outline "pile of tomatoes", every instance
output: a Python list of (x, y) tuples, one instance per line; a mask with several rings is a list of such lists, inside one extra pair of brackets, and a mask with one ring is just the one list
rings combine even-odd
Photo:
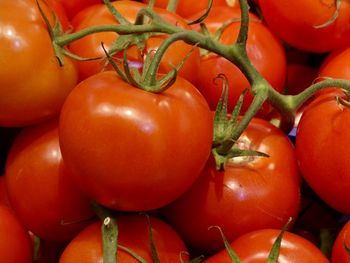
[[(243, 115), (251, 109), (255, 94), (249, 88), (252, 81), (241, 72), (239, 63), (251, 63), (272, 88), (287, 100), (302, 93), (315, 83), (330, 78), (350, 80), (350, 3), (342, 0), (263, 0), (249, 1), (249, 19), (246, 49), (249, 60), (232, 62), (212, 51), (211, 40), (226, 46), (234, 45), (240, 33), (242, 19), (240, 1), (214, 0), (207, 15), (193, 24), (208, 8), (208, 0), (178, 0), (177, 5), (168, 5), (169, 0), (155, 0), (153, 12), (144, 11), (150, 1), (54, 0), (1, 0), (0, 8), (0, 261), (11, 263), (35, 263), (160, 262), (317, 262), (350, 263), (350, 197), (350, 169), (348, 164), (350, 143), (350, 112), (349, 91), (344, 87), (328, 87), (314, 93), (296, 110), (293, 130), (282, 130), (283, 114), (265, 101), (236, 141), (230, 137)], [(194, 34), (207, 34), (207, 46), (192, 45), (187, 41), (176, 41), (167, 48), (156, 66), (156, 52), (171, 35), (151, 32), (139, 33), (154, 19)], [(267, 261), (275, 240), (290, 220), (274, 260)], [(118, 34), (112, 28), (118, 24), (125, 27), (125, 32)], [(128, 35), (135, 24), (139, 25), (138, 34)], [(239, 259), (235, 261), (225, 245), (231, 247)], [(108, 260), (107, 247), (114, 247), (114, 253)], [(218, 166), (217, 152), (224, 161)]]

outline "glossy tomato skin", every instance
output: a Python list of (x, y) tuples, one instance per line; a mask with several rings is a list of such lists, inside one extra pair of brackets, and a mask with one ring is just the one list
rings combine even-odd
[(346, 250), (345, 246), (349, 247), (350, 241), (350, 221), (347, 221), (338, 234), (336, 239), (333, 245), (332, 252), (332, 263), (349, 263), (350, 261), (350, 255), (348, 251)]
[(48, 240), (69, 240), (87, 225), (94, 214), (91, 208), (89, 199), (82, 194), (76, 186), (70, 176), (70, 173), (63, 162), (59, 147), (58, 136), (58, 120), (56, 119), (50, 121), (23, 129), (16, 138), (10, 150), (6, 164), (5, 181), (9, 199), (11, 206), (28, 230), (40, 238)]
[[(231, 243), (231, 247), (236, 253), (242, 262), (249, 263), (266, 263), (269, 254), (274, 242), (279, 234), (281, 230), (273, 229), (263, 229), (248, 233), (238, 238)], [(300, 236), (289, 232), (285, 232), (282, 239), (280, 251), (278, 259), (278, 263), (310, 263), (314, 262), (321, 263), (329, 263), (329, 261), (314, 244)], [(229, 263), (231, 261), (226, 250), (224, 250), (204, 261), (206, 263)]]
[(198, 179), (190, 189), (178, 199), (161, 210), (165, 217), (183, 237), (186, 242), (201, 253), (213, 253), (222, 249), (224, 245), (218, 231), (207, 229), (211, 226), (220, 226), (229, 241), (230, 241), (245, 233), (262, 228), (271, 227), (281, 228), (290, 217), (296, 218), (299, 210), (300, 194), (300, 177), (297, 170), (297, 165), (292, 144), (282, 132), (267, 122), (261, 119), (254, 119), (241, 137), (238, 143), (249, 149), (261, 151), (271, 156), (267, 158), (259, 157), (252, 157), (227, 164), (224, 171), (216, 170), (214, 160), (210, 159)]
[(0, 240), (0, 255), (1, 261), (5, 262), (18, 263), (32, 263), (32, 246), (31, 241), (29, 235), (27, 231), (23, 225), (16, 216), (11, 209), (6, 206), (0, 205), (0, 236), (2, 237)]
[(259, 2), (263, 16), (270, 29), (279, 37), (291, 46), (304, 50), (312, 52), (327, 52), (350, 44), (350, 3), (347, 1), (342, 1), (337, 19), (332, 23), (322, 28), (315, 28), (318, 26), (330, 21), (336, 10), (335, 5), (335, 1), (331, 0), (322, 1), (306, 0), (288, 0), (284, 1), (266, 0), (260, 0)]
[(350, 189), (350, 170), (347, 164), (350, 157), (347, 149), (350, 144), (350, 132), (348, 128), (348, 123), (350, 120), (350, 110), (345, 106), (338, 102), (336, 96), (343, 96), (339, 93), (329, 93), (320, 96), (308, 105), (304, 111), (298, 125), (296, 136), (296, 153), (302, 175), (307, 183), (317, 194), (320, 198), (333, 208), (343, 213), (350, 214), (350, 203), (347, 197)]
[[(274, 89), (281, 92), (284, 87), (287, 71), (286, 55), (284, 49), (279, 41), (261, 21), (254, 15), (250, 13), (251, 19), (249, 25), (247, 48), (248, 55), (252, 63), (261, 74), (267, 79)], [(248, 80), (238, 68), (226, 59), (214, 54), (210, 53), (201, 57), (200, 66), (198, 70), (198, 83), (197, 87), (206, 98), (211, 109), (215, 110), (222, 91), (222, 87), (220, 81), (214, 82), (218, 74), (224, 74), (228, 81), (229, 86), (228, 99), (228, 111), (231, 112), (236, 104), (239, 97), (242, 92), (250, 87)], [(214, 32), (226, 21), (233, 18), (240, 19), (240, 8), (218, 7), (213, 7), (210, 14), (204, 21), (210, 31)], [(240, 26), (240, 22), (235, 22), (226, 27), (220, 39), (223, 44), (233, 44), (237, 38)], [(242, 112), (246, 111), (253, 99), (251, 92), (247, 92), (242, 105)], [(265, 103), (259, 111), (258, 116), (263, 118), (271, 111), (272, 107)]]
[[(208, 5), (208, 0), (198, 0), (194, 5), (194, 2), (186, 0), (180, 0), (177, 2), (177, 6), (175, 12), (185, 18), (192, 18), (192, 16), (198, 13), (204, 13), (204, 10), (206, 10)], [(238, 6), (238, 1), (224, 0), (213, 0), (212, 3), (212, 7), (217, 6), (228, 6), (232, 7), (234, 6)], [(156, 7), (165, 8), (167, 7), (169, 1), (167, 0), (155, 0), (154, 3)], [(145, 0), (142, 2), (146, 3), (149, 3), (149, 0)], [(199, 18), (200, 16), (196, 17)]]
[(63, 6), (69, 19), (71, 20), (77, 13), (86, 8), (93, 5), (98, 4), (102, 4), (103, 2), (103, 0), (55, 0), (57, 1)]
[[(1, 2), (0, 17), (1, 22), (0, 29), (0, 40), (1, 44), (0, 49), (1, 56), (0, 65), (1, 69), (0, 74), (0, 126), (21, 126), (33, 124), (52, 117), (58, 114), (65, 98), (77, 82), (77, 71), (70, 59), (65, 58), (65, 63), (63, 67), (60, 66), (53, 50), (52, 45), (48, 31), (39, 11), (35, 0), (5, 0)], [(39, 2), (52, 24), (54, 22), (50, 11), (43, 1)]]
[[(86, 228), (71, 241), (63, 252), (61, 257), (59, 263), (89, 263), (102, 262), (102, 250), (101, 227), (101, 222), (95, 222)], [(147, 262), (153, 262), (150, 245), (149, 232), (149, 227), (147, 219), (145, 215), (132, 215), (121, 216), (117, 218), (118, 232), (118, 245), (123, 246), (135, 252)], [(152, 233), (153, 239), (160, 262), (165, 263), (180, 262), (180, 256), (184, 260), (186, 260), (187, 249), (184, 243), (178, 234), (167, 224), (161, 220), (155, 217), (149, 217), (152, 228)], [(135, 263), (140, 262), (127, 252), (118, 248), (117, 257), (118, 262), (129, 263)]]
[[(106, 65), (105, 54), (101, 45), (102, 41), (107, 51), (115, 40), (117, 35), (113, 32), (103, 32), (88, 36), (74, 42), (68, 47), (72, 52), (82, 57), (103, 57), (101, 59), (90, 61), (77, 62), (79, 72), (79, 76), (81, 80), (106, 69)], [(166, 73), (170, 71), (184, 59), (187, 54), (193, 50), (190, 56), (179, 71), (178, 74), (188, 80), (195, 85), (197, 81), (197, 77), (194, 73), (199, 64), (199, 49), (186, 44), (182, 41), (177, 41), (171, 45), (165, 53), (160, 64), (159, 73)], [(102, 4), (85, 9), (80, 12), (73, 18), (72, 23), (75, 32), (92, 26), (117, 23), (115, 19), (110, 13), (106, 6)], [(128, 59), (141, 67), (144, 59), (142, 54), (153, 52), (157, 49), (167, 36), (163, 35), (150, 37), (147, 41), (144, 50), (136, 51), (136, 48), (129, 49)], [(131, 22), (135, 21), (138, 11), (147, 5), (138, 2), (126, 1), (116, 1), (112, 2), (113, 6), (128, 20)], [(168, 22), (183, 28), (189, 28), (184, 19), (177, 15), (162, 9), (154, 8), (158, 15)], [(118, 54), (119, 58), (123, 58), (123, 54)]]
[(74, 177), (77, 183), (91, 198), (108, 207), (120, 210), (146, 210), (158, 208), (172, 201), (185, 191), (197, 178), (210, 153), (212, 138), (212, 115), (204, 98), (189, 82), (179, 77), (173, 86), (159, 94), (150, 93), (134, 87), (123, 81), (115, 72), (111, 71), (97, 74), (81, 82), (72, 92), (67, 99), (61, 112), (59, 132), (60, 142), (63, 158), (74, 172)]

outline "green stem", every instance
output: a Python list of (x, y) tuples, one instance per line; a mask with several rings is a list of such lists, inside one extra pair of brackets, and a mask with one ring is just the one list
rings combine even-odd
[(73, 33), (63, 35), (55, 38), (55, 43), (62, 47), (68, 45), (73, 42), (77, 40), (87, 36), (95, 33), (106, 32), (114, 32), (120, 35), (127, 34), (140, 33), (155, 32), (163, 32), (163, 30), (157, 26), (153, 24), (139, 25), (120, 25), (112, 24), (110, 25), (102, 25), (90, 27)]
[(177, 7), (178, 3), (178, 0), (169, 0), (166, 9), (171, 12), (176, 12)]

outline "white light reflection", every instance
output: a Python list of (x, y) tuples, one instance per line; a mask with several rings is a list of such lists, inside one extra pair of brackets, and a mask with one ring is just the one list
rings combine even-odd
[(102, 103), (95, 109), (95, 114), (99, 115), (110, 116), (119, 116), (119, 117), (127, 119), (135, 125), (139, 127), (143, 132), (149, 133), (153, 132), (155, 128), (152, 122), (152, 121), (147, 119), (147, 116), (142, 115), (142, 113), (138, 112), (131, 108), (119, 106), (116, 106), (112, 104), (108, 103)]

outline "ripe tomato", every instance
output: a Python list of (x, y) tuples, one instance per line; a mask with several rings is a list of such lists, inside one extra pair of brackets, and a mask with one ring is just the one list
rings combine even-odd
[(342, 228), (340, 232), (339, 232), (335, 241), (333, 245), (332, 252), (332, 263), (350, 263), (350, 256), (349, 251), (347, 251), (345, 246), (349, 247), (350, 245), (350, 221), (348, 221)]
[[(65, 98), (77, 82), (77, 73), (72, 61), (65, 57), (65, 63), (63, 67), (60, 66), (54, 52), (48, 31), (39, 11), (35, 0), (1, 0), (0, 19), (0, 43), (1, 41), (0, 52), (1, 56), (0, 63), (0, 126), (21, 126), (33, 124), (58, 114)], [(53, 18), (50, 11), (43, 1), (39, 2), (51, 23), (53, 24)]]
[[(118, 231), (118, 245), (123, 246), (133, 251), (147, 262), (154, 262), (151, 251), (149, 233), (149, 226), (146, 216), (142, 215), (132, 215), (119, 216), (117, 219)], [(96, 222), (87, 227), (70, 242), (64, 251), (60, 259), (59, 263), (89, 263), (102, 262), (102, 249), (101, 226), (101, 222)], [(155, 217), (150, 217), (153, 239), (160, 262), (165, 263), (180, 262), (180, 258), (183, 253), (183, 259), (186, 259), (186, 255), (187, 249), (184, 243), (178, 234), (166, 223)], [(125, 250), (118, 247), (117, 256), (118, 262), (129, 263), (135, 263), (140, 262)]]
[(25, 128), (21, 132), (16, 138), (10, 150), (6, 164), (5, 181), (11, 206), (21, 220), (30, 231), (41, 238), (49, 240), (66, 240), (70, 239), (89, 223), (86, 219), (90, 219), (95, 214), (90, 207), (88, 199), (80, 193), (70, 177), (69, 172), (63, 162), (59, 147), (58, 136), (58, 122), (56, 119), (45, 123)]
[[(263, 76), (267, 79), (274, 89), (281, 91), (284, 87), (286, 76), (286, 59), (285, 52), (281, 44), (264, 24), (255, 16), (251, 14), (251, 19), (249, 25), (249, 29), (247, 45), (247, 51), (252, 63)], [(200, 65), (198, 70), (198, 88), (207, 100), (212, 110), (215, 110), (222, 91), (221, 85), (216, 85), (212, 82), (220, 73), (225, 75), (228, 81), (229, 86), (228, 99), (228, 111), (231, 112), (236, 104), (239, 97), (242, 92), (249, 87), (249, 82), (237, 67), (223, 57), (211, 53), (201, 57)], [(209, 15), (204, 21), (210, 31), (215, 31), (226, 21), (232, 18), (240, 19), (240, 8), (218, 7), (213, 7)], [(236, 40), (240, 27), (240, 22), (234, 22), (225, 28), (220, 40), (223, 44), (233, 44)], [(244, 100), (242, 108), (242, 112), (246, 111), (253, 99), (251, 92), (248, 92)], [(259, 112), (260, 117), (267, 115), (272, 109), (266, 102)]]
[(335, 96), (341, 96), (340, 93), (328, 93), (318, 97), (307, 106), (302, 115), (297, 129), (296, 138), (296, 152), (301, 172), (306, 181), (309, 185), (317, 194), (320, 198), (333, 208), (343, 213), (350, 213), (350, 201), (348, 197), (350, 189), (350, 169), (347, 163), (350, 157), (348, 149), (350, 145), (350, 131), (347, 124), (350, 120), (350, 109), (337, 101)]
[[(105, 69), (105, 54), (101, 45), (102, 41), (108, 50), (118, 35), (113, 32), (105, 32), (103, 33), (93, 34), (73, 42), (69, 47), (72, 52), (82, 57), (103, 57), (103, 59), (88, 61), (83, 61), (77, 62), (80, 78), (81, 80), (86, 78)], [(72, 22), (74, 31), (78, 31), (92, 26), (117, 23), (115, 19), (110, 13), (105, 5), (99, 5), (84, 10), (76, 15)], [(172, 70), (174, 65), (178, 65), (192, 49), (192, 46), (188, 45), (182, 41), (177, 41), (166, 51), (159, 68), (159, 73), (166, 73)], [(197, 80), (195, 72), (199, 64), (199, 49), (195, 48), (193, 52), (179, 71), (178, 74), (195, 84)], [(132, 22), (136, 19), (137, 12), (146, 5), (142, 3), (129, 1), (114, 1), (113, 5), (126, 19)], [(179, 16), (162, 9), (155, 9), (159, 16), (171, 23), (180, 27), (189, 28), (185, 21)], [(143, 53), (148, 53), (156, 51), (166, 37), (165, 35), (154, 36), (147, 40)], [(134, 50), (130, 50), (129, 59), (134, 62), (141, 64), (143, 59), (141, 55)]]
[[(235, 252), (242, 262), (251, 263), (266, 263), (273, 244), (280, 233), (280, 230), (274, 229), (263, 229), (248, 233), (238, 238), (231, 243), (231, 247)], [(285, 232), (281, 244), (278, 260), (281, 263), (290, 263), (294, 262), (303, 263), (309, 263), (313, 262), (322, 263), (329, 263), (328, 259), (321, 252), (314, 244), (300, 236), (289, 232)], [(227, 263), (232, 262), (226, 250), (224, 250), (206, 260), (202, 263)]]
[(216, 170), (213, 158), (208, 161), (199, 178), (187, 192), (178, 199), (161, 210), (165, 217), (183, 237), (186, 242), (201, 253), (213, 253), (223, 248), (220, 234), (207, 228), (211, 226), (220, 226), (227, 237), (230, 241), (245, 233), (258, 229), (269, 227), (281, 228), (290, 217), (296, 218), (299, 210), (300, 194), (300, 178), (298, 174), (296, 161), (293, 147), (287, 136), (271, 124), (261, 119), (253, 119), (238, 141), (242, 148), (260, 151), (266, 153), (269, 157), (247, 157), (232, 159), (225, 167), (224, 171)]
[[(334, 78), (345, 79), (350, 80), (350, 65), (349, 61), (350, 57), (350, 47), (347, 47), (342, 49), (336, 50), (328, 54), (328, 55), (320, 66), (319, 77), (329, 77)], [(335, 90), (334, 88), (328, 88), (324, 90), (322, 90), (317, 94), (322, 94), (326, 92), (331, 92)]]
[(91, 198), (108, 207), (120, 210), (145, 210), (158, 208), (172, 201), (188, 189), (198, 176), (210, 153), (212, 138), (212, 115), (204, 98), (189, 82), (179, 77), (173, 86), (164, 92), (159, 94), (150, 93), (134, 87), (123, 81), (114, 71), (110, 71), (97, 74), (81, 82), (70, 94), (65, 103), (61, 112), (59, 132), (60, 142), (63, 158), (68, 166), (74, 171), (73, 175), (78, 184)]
[[(192, 1), (184, 0), (178, 0), (177, 2), (176, 13), (185, 18), (190, 18), (194, 15), (198, 13), (204, 13), (204, 10), (206, 10), (208, 5), (208, 0), (202, 0), (196, 1), (195, 5)], [(234, 0), (213, 0), (212, 4), (212, 8), (214, 6), (225, 6), (227, 5), (231, 7), (239, 5), (238, 1)], [(167, 6), (169, 1), (167, 0), (155, 0), (155, 6), (157, 7), (164, 8), (164, 10)], [(149, 3), (149, 0), (145, 0), (142, 2), (146, 3)], [(199, 18), (200, 16), (196, 17)]]
[(103, 0), (55, 0), (60, 2), (61, 3), (65, 10), (69, 19), (71, 19), (80, 11), (90, 6), (97, 4), (102, 4), (103, 2)]
[(15, 215), (11, 209), (5, 206), (0, 205), (0, 236), (2, 237), (0, 240), (0, 255), (1, 261), (5, 262), (18, 263), (32, 263), (32, 246), (31, 241), (29, 235), (27, 231), (19, 220)]
[(347, 1), (341, 1), (338, 15), (335, 21), (321, 28), (317, 28), (317, 26), (327, 23), (334, 15), (336, 11), (336, 1), (332, 0), (286, 0), (282, 1), (268, 0), (260, 0), (259, 2), (263, 16), (270, 29), (279, 37), (288, 44), (297, 48), (313, 52), (326, 52), (348, 45), (350, 42), (350, 3)]

